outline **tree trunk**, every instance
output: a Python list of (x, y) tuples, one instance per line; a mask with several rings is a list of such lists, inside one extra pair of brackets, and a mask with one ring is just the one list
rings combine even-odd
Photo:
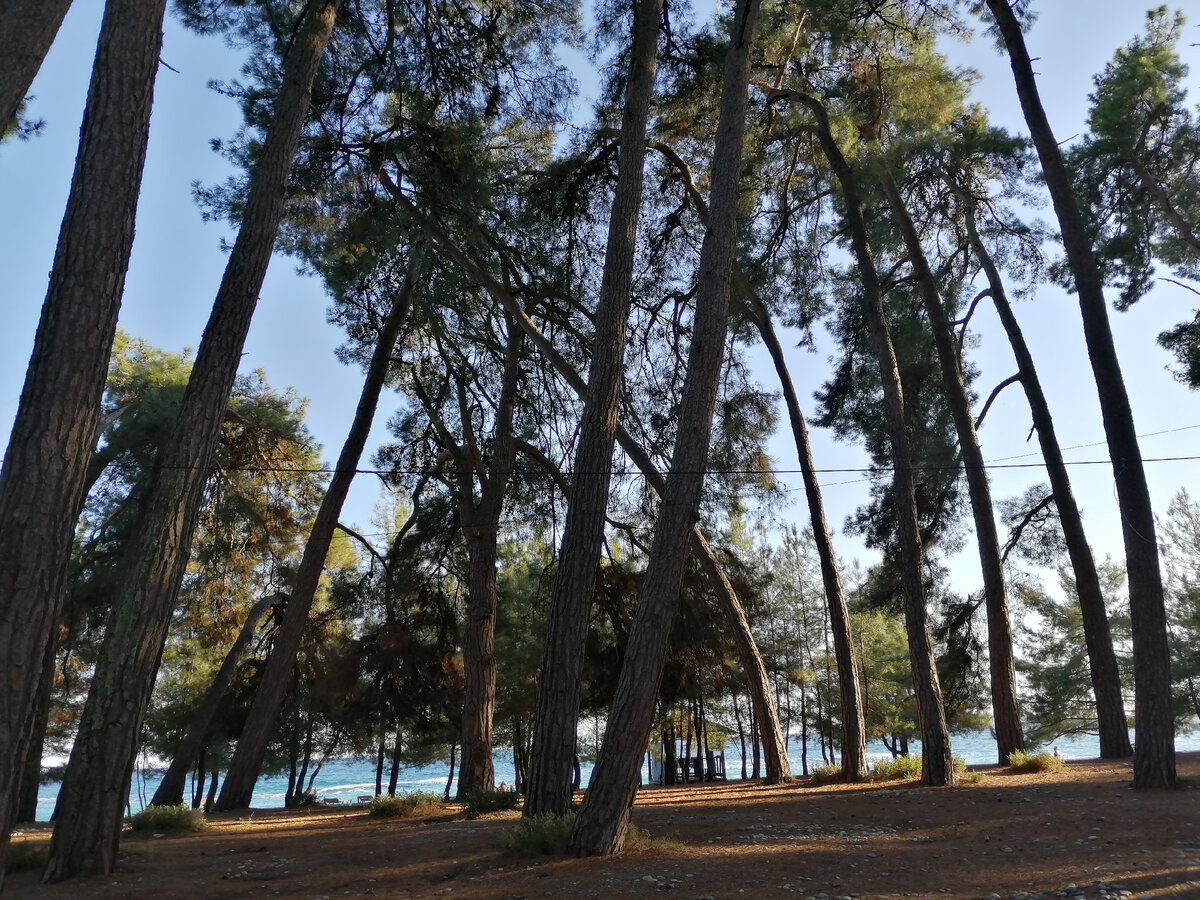
[(60, 795), (59, 816), (44, 880), (57, 881), (85, 873), (108, 874), (115, 864), (123, 808), (145, 712), (188, 557), (197, 510), (251, 318), (271, 254), (282, 213), (289, 170), (308, 110), (311, 84), (333, 24), (339, 0), (323, 0), (310, 6), (286, 62), (283, 85), (263, 148), (252, 175), (241, 225), (183, 398), (175, 432), (161, 452), (133, 542), (123, 558), (124, 573)]
[(769, 312), (760, 299), (752, 295), (749, 299), (752, 319), (772, 359), (781, 387), (797, 451), (822, 577), (832, 632), (839, 682), (842, 725), (842, 777), (849, 781), (861, 781), (867, 773), (866, 754), (866, 731), (858, 666), (854, 651), (849, 613), (817, 479), (807, 429), (781, 346), (772, 324)]
[(1098, 573), (1054, 428), (1052, 417), (1029, 350), (1008, 299), (1000, 273), (977, 232), (975, 202), (967, 193), (954, 187), (966, 210), (965, 222), (968, 238), (988, 281), (992, 300), (1012, 347), (1041, 448), (1075, 578), (1095, 700), (1101, 758), (1124, 758), (1132, 755), (1119, 671)]
[(905, 419), (904, 400), (898, 365), (885, 318), (880, 280), (876, 270), (856, 178), (832, 134), (824, 107), (812, 98), (800, 98), (812, 111), (817, 121), (817, 136), (842, 188), (846, 215), (850, 226), (852, 246), (863, 288), (863, 310), (880, 371), (885, 407), (886, 428), (892, 453), (894, 502), (896, 508), (900, 574), (905, 607), (905, 618), (915, 698), (922, 737), (922, 782), (933, 787), (953, 783), (952, 755), (929, 628), (925, 598), (921, 539), (918, 526), (912, 464)]
[(0, 7), (0, 72), (0, 135), (15, 117), (48, 51), (71, 4), (71, 0), (7, 0)]
[(46, 731), (52, 699), (57, 646), (57, 641), (51, 640), (47, 645), (43, 674), (39, 681), (32, 718), (33, 725), (28, 749), (21, 777), (22, 781), (18, 795), (15, 822), (31, 822), (36, 820), (38, 796), (41, 779), (41, 765), (44, 749)]
[(496, 523), (488, 523), (468, 537), (469, 572), (468, 603), (463, 644), (465, 694), (462, 731), (462, 751), (456, 797), (461, 800), (472, 791), (494, 789), (494, 770), (492, 754), (493, 717), (496, 698), (496, 661), (494, 653), (494, 638), (497, 613), (497, 593), (496, 578), (497, 542)]
[(1072, 188), (1072, 181), (1044, 111), (1021, 29), (1007, 0), (985, 0), (1007, 48), (1022, 108), (1040, 161), (1060, 227), (1064, 250), (1078, 293), (1085, 338), (1097, 388), (1115, 480), (1125, 546), (1134, 657), (1136, 734), (1133, 785), (1138, 788), (1174, 787), (1176, 777), (1169, 644), (1154, 517), (1131, 410), (1113, 340), (1103, 289), (1103, 279)]
[(588, 377), (588, 390), (577, 443), (571, 499), (568, 508), (547, 629), (536, 708), (524, 816), (567, 814), (571, 804), (570, 763), (575, 751), (579, 706), (579, 688), (589, 619), (603, 539), (622, 380), (638, 218), (641, 208), (647, 125), (655, 77), (657, 42), (663, 0), (639, 0), (635, 12), (618, 163), (618, 180), (610, 214), (606, 253), (598, 302), (596, 330)]
[(745, 125), (750, 58), (759, 11), (759, 0), (739, 0), (732, 19), (731, 45), (727, 54), (713, 159), (710, 219), (701, 251), (693, 332), (670, 472), (618, 684), (600, 753), (570, 840), (570, 848), (579, 855), (619, 853), (628, 832), (642, 754), (648, 739), (701, 494), (717, 389), (724, 356), (731, 277), (736, 247), (738, 196)]
[(170, 764), (151, 800), (151, 805), (176, 805), (182, 802), (188, 772), (202, 751), (212, 722), (224, 702), (226, 693), (241, 659), (249, 645), (260, 620), (270, 607), (279, 599), (279, 594), (261, 599), (252, 606), (236, 640), (226, 655), (218, 672), (191, 720)]
[(1009, 610), (998, 534), (988, 477), (963, 376), (961, 361), (939, 291), (914, 224), (891, 172), (881, 163), (880, 178), (909, 259), (925, 309), (939, 363), (946, 399), (956, 431), (967, 482), (981, 568), (988, 635), (989, 673), (998, 764), (1005, 765), (1011, 753), (1025, 750), (1016, 690), (1016, 676)]
[[(72, 541), (83, 498), (83, 484), (91, 453), (134, 230), (134, 220), (144, 161), (165, 0), (112, 0), (106, 7), (80, 136), (79, 151), (34, 346), (0, 474), (0, 665), (9, 676), (0, 698), (0, 886), (21, 776), (33, 730), (46, 724), (34, 722), (35, 699), (43, 678), (51, 675), (44, 663), (62, 605)], [(4, 24), (38, 4), (25, 2), (4, 8)], [(0, 49), (4, 69), (10, 65), (9, 46)]]
[(422, 267), (424, 248), (412, 247), (404, 283), (381, 326), (378, 342), (374, 348), (350, 430), (344, 443), (333, 474), (309, 535), (285, 614), (215, 806), (218, 811), (248, 807), (266, 751), (284, 701), (337, 522), (372, 425), (379, 398), (387, 378), (392, 352), (408, 313)]

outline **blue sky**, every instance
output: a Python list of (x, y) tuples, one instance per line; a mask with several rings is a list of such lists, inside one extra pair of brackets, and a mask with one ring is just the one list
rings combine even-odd
[[(225, 263), (219, 240), (229, 232), (223, 224), (203, 222), (191, 198), (191, 182), (218, 182), (229, 170), (209, 148), (209, 139), (230, 136), (240, 123), (236, 104), (206, 88), (208, 80), (235, 77), (240, 60), (217, 39), (192, 36), (168, 20), (162, 57), (173, 68), (160, 70), (134, 250), (121, 313), (121, 328), (167, 350), (196, 347)], [(0, 435), (9, 432), (31, 347), (72, 171), (79, 126), (102, 5), (98, 0), (77, 0), (33, 88), (32, 114), (47, 121), (44, 135), (0, 147), (0, 297), (8, 325), (0, 332)], [(291, 386), (310, 399), (309, 424), (329, 460), (335, 458), (356, 404), (361, 375), (333, 359), (341, 334), (325, 322), (326, 297), (318, 281), (298, 276), (291, 259), (274, 259), (246, 347), (244, 370), (262, 367), (275, 387)], [(1029, 38), (1049, 116), (1061, 142), (1081, 132), (1092, 78), (1118, 46), (1141, 29), (1145, 7), (1131, 0), (1036, 0), (1041, 18)], [(1200, 432), (1200, 397), (1178, 384), (1165, 369), (1170, 359), (1153, 343), (1156, 333), (1190, 315), (1197, 297), (1167, 284), (1128, 314), (1113, 314), (1114, 328), (1145, 458), (1193, 456)], [(1055, 414), (1069, 461), (1106, 460), (1102, 428), (1075, 300), (1048, 286), (1018, 308)], [(955, 62), (981, 71), (976, 98), (991, 110), (992, 120), (1023, 131), (1007, 62), (985, 41), (947, 47)], [(1023, 397), (1014, 387), (1000, 398), (981, 432), (986, 460), (1012, 465), (1038, 463), (1036, 442), (1028, 442), (1029, 418)], [(1072, 471), (1093, 544), (1103, 553), (1122, 556), (1111, 470), (1106, 464), (1075, 466)], [(977, 315), (978, 346), (971, 357), (983, 371), (976, 388), (983, 394), (1016, 370), (998, 324), (990, 311)], [(836, 529), (866, 496), (866, 484), (852, 474), (823, 476), (830, 522)], [(1178, 487), (1196, 482), (1200, 467), (1193, 461), (1146, 464), (1159, 513)], [(828, 371), (827, 353), (793, 353), (793, 375), (805, 405)], [(863, 464), (862, 452), (814, 430), (814, 451), (818, 468), (844, 468)], [(378, 487), (373, 477), (360, 476), (343, 519), (368, 530)], [(993, 470), (994, 496), (1010, 497), (1044, 476), (1035, 467)], [(974, 590), (979, 580), (971, 546), (954, 565), (955, 578), (964, 590)], [(797, 467), (786, 436), (771, 447), (780, 469)], [(397, 403), (386, 398), (372, 437), (372, 447), (386, 436), (383, 425)], [(871, 559), (855, 541), (839, 536), (843, 556)], [(800, 494), (778, 518), (804, 522)], [(1200, 7), (1193, 1), (1183, 6), (1200, 22)], [(1188, 61), (1196, 65), (1197, 48), (1184, 48)], [(773, 387), (772, 373), (762, 370), (763, 383)]]

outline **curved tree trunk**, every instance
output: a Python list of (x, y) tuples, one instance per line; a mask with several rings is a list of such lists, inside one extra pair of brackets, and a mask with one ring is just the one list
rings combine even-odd
[(121, 825), (143, 721), (186, 565), (199, 502), (257, 298), (268, 265), (282, 213), (288, 175), (308, 109), (311, 84), (334, 22), (338, 0), (322, 0), (310, 6), (286, 62), (283, 85), (266, 139), (252, 175), (242, 222), (189, 380), (174, 433), (161, 451), (143, 506), (136, 537), (123, 559), (123, 575), (60, 795), (57, 823), (44, 878), (56, 882), (83, 873), (108, 874), (115, 864)]
[(549, 813), (559, 816), (567, 814), (572, 796), (571, 781), (579, 708), (579, 690), (587, 632), (603, 538), (623, 370), (637, 228), (642, 198), (646, 132), (655, 78), (657, 42), (663, 0), (640, 0), (636, 6), (621, 131), (617, 184), (612, 206), (585, 405), (577, 444), (572, 491), (564, 527), (542, 662), (523, 815), (532, 816)]
[(965, 208), (965, 224), (969, 241), (988, 281), (992, 300), (1012, 347), (1041, 448), (1076, 582), (1097, 716), (1101, 758), (1124, 758), (1132, 755), (1119, 671), (1098, 573), (1054, 428), (1052, 416), (1025, 339), (1008, 300), (1000, 273), (977, 232), (975, 202), (966, 193), (954, 187)]
[[(227, 653), (213, 681), (188, 725), (187, 731), (176, 750), (171, 762), (151, 800), (151, 805), (173, 806), (183, 802), (187, 776), (196, 760), (201, 757), (210, 726), (221, 707), (238, 665), (250, 643), (260, 621), (270, 607), (281, 598), (278, 594), (260, 600), (251, 607), (236, 640)], [(216, 785), (216, 771), (213, 775), (213, 789)]]
[(248, 808), (261, 766), (295, 671), (295, 663), (341, 510), (370, 432), (379, 398), (388, 374), (392, 352), (408, 314), (421, 271), (424, 250), (418, 247), (411, 248), (405, 281), (380, 329), (351, 426), (305, 546), (288, 606), (214, 808), (220, 810)]
[[(106, 5), (86, 106), (72, 183), (31, 357), (0, 474), (0, 665), (9, 677), (0, 695), (0, 886), (19, 786), (32, 732), (46, 723), (35, 721), (35, 699), (43, 678), (51, 677), (45, 661), (62, 605), (72, 541), (84, 496), (83, 491), (134, 232), (134, 221), (145, 156), (165, 0), (112, 0)], [(15, 5), (3, 15), (18, 15)]]
[(994, 731), (996, 736), (998, 764), (1006, 764), (1011, 753), (1025, 750), (1016, 691), (1016, 677), (1009, 610), (998, 535), (988, 478), (963, 377), (961, 362), (941, 297), (913, 222), (891, 172), (881, 166), (880, 178), (897, 226), (900, 231), (926, 312), (938, 359), (947, 401), (955, 427), (963, 461), (976, 532), (976, 540), (981, 566), (988, 635), (988, 647)]
[(849, 781), (859, 781), (866, 776), (866, 731), (858, 666), (854, 649), (848, 608), (817, 479), (807, 430), (783, 352), (767, 309), (758, 297), (749, 297), (752, 318), (773, 362), (781, 386), (796, 447), (820, 565), (831, 627), (839, 681), (842, 724), (842, 777)]
[(1170, 661), (1166, 614), (1153, 512), (1133, 418), (1114, 343), (1103, 288), (1103, 278), (1074, 193), (1071, 178), (1043, 108), (1022, 32), (1007, 0), (985, 0), (1006, 46), (1022, 108), (1036, 149), (1060, 227), (1064, 250), (1077, 292), (1088, 352), (1097, 388), (1114, 475), (1125, 547), (1134, 656), (1136, 734), (1133, 785), (1138, 788), (1173, 787), (1176, 780)]
[(8, 0), (0, 6), (0, 70), (0, 135), (14, 118), (43, 62), (48, 51), (71, 4), (71, 0)]
[(885, 405), (886, 428), (892, 453), (894, 502), (896, 508), (900, 571), (911, 667), (922, 743), (922, 782), (933, 787), (953, 783), (952, 754), (929, 628), (925, 597), (921, 541), (918, 524), (911, 455), (905, 421), (904, 400), (899, 369), (886, 321), (881, 286), (871, 249), (856, 177), (831, 132), (828, 117), (821, 103), (813, 98), (796, 97), (812, 111), (817, 121), (817, 137), (842, 189), (852, 244), (863, 289), (863, 310), (880, 371)]
[(700, 256), (696, 308), (672, 462), (637, 607), (603, 743), (568, 845), (580, 856), (620, 852), (628, 831), (642, 757), (649, 739), (656, 701), (701, 494), (717, 389), (724, 356), (731, 280), (736, 248), (738, 202), (750, 63), (759, 11), (759, 0), (739, 0), (731, 21), (731, 44), (727, 52), (712, 166), (710, 218)]

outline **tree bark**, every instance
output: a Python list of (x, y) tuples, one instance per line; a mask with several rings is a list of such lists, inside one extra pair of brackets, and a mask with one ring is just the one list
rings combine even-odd
[(922, 547), (918, 524), (912, 462), (905, 420), (904, 400), (898, 364), (886, 322), (881, 285), (871, 249), (857, 179), (832, 134), (826, 110), (817, 99), (797, 96), (815, 114), (817, 137), (842, 189), (845, 209), (851, 233), (851, 241), (863, 290), (863, 310), (880, 371), (885, 407), (886, 428), (892, 453), (894, 502), (896, 509), (900, 572), (915, 699), (922, 738), (922, 783), (935, 787), (954, 782), (951, 748), (928, 623), (923, 576)]
[(151, 805), (173, 806), (182, 802), (188, 773), (202, 752), (211, 723), (224, 702), (226, 693), (239, 663), (252, 639), (258, 624), (267, 611), (281, 597), (275, 595), (261, 599), (252, 606), (236, 640), (224, 658), (223, 662), (199, 707), (194, 714), (169, 766), (151, 800)]
[(1074, 193), (1071, 178), (1043, 108), (1021, 28), (1007, 0), (985, 0), (1007, 49), (1023, 112), (1035, 146), (1060, 227), (1064, 250), (1078, 295), (1084, 333), (1099, 398), (1114, 475), (1125, 547), (1134, 656), (1136, 734), (1133, 783), (1135, 788), (1162, 788), (1175, 786), (1176, 776), (1169, 648), (1166, 615), (1153, 512), (1134, 422), (1114, 343), (1103, 288), (1103, 278)]
[[(34, 720), (34, 700), (43, 679), (51, 676), (45, 664), (62, 604), (74, 530), (83, 500), (83, 490), (134, 232), (134, 221), (145, 156), (165, 0), (111, 0), (105, 11), (86, 106), (72, 183), (29, 366), (0, 474), (0, 665), (9, 677), (0, 696), (0, 886), (21, 776), (33, 730), (45, 725)], [(15, 6), (4, 13), (6, 21), (18, 12)]]
[(1052, 416), (1030, 352), (1010, 304), (998, 269), (979, 236), (976, 224), (976, 203), (966, 192), (952, 185), (965, 208), (965, 225), (969, 242), (984, 271), (995, 308), (1012, 347), (1022, 385), (1029, 403), (1033, 424), (1037, 433), (1075, 577), (1096, 708), (1101, 758), (1124, 758), (1132, 755), (1119, 671), (1098, 573), (1054, 428)]
[(333, 25), (339, 0), (320, 0), (310, 6), (286, 60), (283, 83), (263, 148), (251, 178), (242, 222), (189, 380), (174, 433), (161, 451), (143, 506), (136, 539), (123, 557), (124, 573), (60, 795), (59, 814), (44, 879), (58, 881), (83, 873), (108, 874), (115, 864), (122, 819), (143, 720), (188, 557), (198, 505), (254, 309), (272, 251), (282, 213), (289, 171), (308, 109), (312, 81)]
[(71, 4), (71, 0), (8, 0), (0, 6), (0, 60), (4, 61), (0, 68), (0, 134), (14, 118), (35, 78)]
[(576, 748), (580, 685), (588, 625), (603, 540), (622, 381), (638, 219), (641, 207), (647, 127), (656, 71), (657, 40), (663, 0), (641, 0), (636, 6), (622, 122), (618, 178), (612, 205), (585, 404), (576, 451), (571, 498), (564, 527), (539, 681), (524, 816), (567, 814), (571, 800), (571, 764)]
[(880, 178), (909, 259), (925, 309), (937, 355), (947, 402), (956, 431), (970, 498), (983, 581), (984, 603), (987, 624), (990, 684), (998, 764), (1005, 765), (1011, 753), (1025, 750), (1016, 689), (1016, 676), (1009, 609), (998, 535), (988, 478), (963, 377), (961, 362), (941, 296), (914, 224), (891, 172), (881, 165)]
[(424, 252), (422, 247), (412, 247), (404, 284), (381, 326), (351, 426), (305, 546), (286, 611), (214, 808), (219, 811), (248, 808), (262, 763), (295, 670), (295, 664), (339, 516), (367, 440), (390, 365), (392, 353), (409, 310), (419, 280)]
[(653, 715), (701, 494), (717, 389), (724, 356), (731, 279), (736, 250), (738, 198), (746, 114), (750, 59), (759, 12), (759, 0), (739, 0), (731, 21), (730, 47), (727, 52), (713, 158), (710, 218), (700, 256), (696, 309), (672, 462), (619, 681), (596, 765), (568, 846), (578, 855), (612, 854), (621, 850), (629, 827), (643, 751), (648, 744)]

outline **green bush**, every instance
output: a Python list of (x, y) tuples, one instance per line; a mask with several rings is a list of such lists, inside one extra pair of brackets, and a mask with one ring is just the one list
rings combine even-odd
[(378, 818), (409, 817), (432, 814), (443, 807), (441, 796), (428, 792), (417, 791), (398, 796), (381, 795), (374, 798), (368, 806), (368, 814)]
[(1050, 772), (1060, 770), (1064, 764), (1060, 758), (1051, 753), (1045, 752), (1034, 754), (1029, 754), (1022, 751), (1015, 751), (1008, 756), (1008, 766), (1010, 770), (1019, 773)]
[(567, 851), (567, 845), (575, 820), (575, 812), (571, 811), (565, 817), (557, 817), (550, 813), (521, 819), (517, 827), (501, 832), (498, 838), (498, 848), (502, 853), (512, 856), (565, 855)]
[(519, 805), (520, 795), (514, 791), (482, 790), (470, 791), (463, 797), (463, 801), (469, 813), (475, 815), (489, 812), (515, 809)]
[(842, 768), (837, 765), (822, 765), (813, 769), (808, 778), (808, 783), (814, 785), (835, 783), (842, 780)]
[(48, 860), (49, 854), (49, 841), (19, 841), (11, 844), (6, 855), (6, 871), (10, 873), (43, 868)]
[(873, 781), (885, 781), (902, 780), (921, 776), (922, 758), (918, 755), (897, 757), (890, 760), (882, 760), (876, 763), (870, 772), (869, 779)]
[(186, 833), (202, 831), (207, 827), (203, 814), (200, 810), (194, 810), (184, 804), (171, 806), (148, 806), (131, 817), (130, 824), (133, 831), (140, 834), (161, 833)]

